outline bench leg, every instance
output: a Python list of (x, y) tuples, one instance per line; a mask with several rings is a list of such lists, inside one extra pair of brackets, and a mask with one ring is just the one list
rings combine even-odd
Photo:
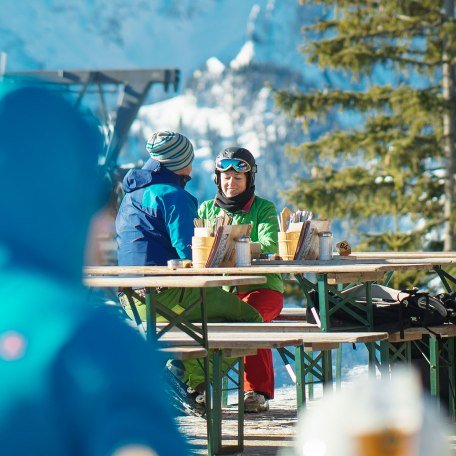
[(146, 335), (148, 343), (153, 343), (157, 340), (156, 323), (156, 308), (154, 296), (153, 296), (155, 292), (150, 288), (146, 288), (145, 300), (146, 308)]
[(429, 340), (430, 374), (430, 390), (431, 396), (435, 398), (437, 407), (440, 409), (440, 377), (439, 373), (440, 363), (440, 356), (439, 341), (434, 337), (430, 336)]
[(387, 378), (389, 377), (389, 361), (390, 363), (389, 356), (389, 344), (388, 340), (382, 340), (384, 341), (380, 341), (380, 369), (382, 377)]
[(296, 381), (297, 405), (298, 410), (305, 405), (306, 400), (305, 389), (305, 369), (304, 352), (304, 348), (303, 344), (295, 347), (295, 359)]
[[(314, 382), (313, 367), (311, 366), (306, 376), (306, 381), (308, 384), (308, 394), (309, 400), (313, 400), (314, 398)], [(308, 356), (310, 357), (313, 362), (314, 356), (314, 352), (310, 352)]]
[(227, 407), (228, 403), (228, 376), (226, 375), (224, 375), (222, 379), (222, 407)]
[(207, 434), (208, 450), (208, 455), (211, 456), (214, 454), (214, 425), (213, 412), (214, 402), (212, 398), (211, 390), (210, 373), (210, 365), (209, 356), (206, 356), (203, 361), (204, 365), (205, 377), (206, 405)]
[(343, 344), (339, 344), (339, 348), (337, 349), (336, 358), (336, 389), (339, 390), (341, 389), (341, 382), (342, 368), (341, 370), (342, 362), (342, 350)]
[(448, 357), (449, 367), (448, 365), (449, 373), (449, 407), (450, 415), (455, 422), (456, 420), (456, 363), (455, 358), (456, 354), (455, 349), (455, 337), (450, 337), (447, 342), (448, 352)]
[[(212, 365), (213, 369), (212, 380), (212, 433), (213, 431), (212, 440), (212, 453), (208, 454), (217, 454), (220, 452), (222, 444), (222, 384), (223, 370), (222, 366), (223, 362), (223, 354), (222, 350), (214, 350), (212, 357)], [(209, 444), (209, 437), (208, 442)]]
[(331, 350), (326, 350), (322, 352), (322, 363), (324, 379), (324, 390), (331, 390), (333, 386), (332, 381), (333, 383), (332, 366), (332, 354)]
[(223, 365), (223, 350), (214, 350), (212, 357), (212, 367), (213, 371), (212, 380), (212, 443), (210, 451), (208, 445), (208, 453), (211, 455), (232, 454), (242, 452), (244, 447), (244, 361), (242, 357), (238, 359), (238, 414), (237, 425), (238, 431), (237, 446), (222, 446), (222, 396), (224, 372)]
[(367, 343), (365, 344), (368, 351), (368, 370), (369, 378), (375, 378), (376, 376), (376, 361), (377, 363), (376, 354), (376, 350), (375, 343), (371, 342), (373, 343)]
[(238, 452), (243, 452), (244, 448), (244, 357), (240, 357), (238, 363)]

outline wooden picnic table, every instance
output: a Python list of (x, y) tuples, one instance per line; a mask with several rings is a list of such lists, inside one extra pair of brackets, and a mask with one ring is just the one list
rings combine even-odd
[[(371, 286), (373, 281), (381, 282), (385, 274), (397, 271), (412, 270), (433, 271), (438, 274), (447, 291), (451, 290), (449, 282), (456, 283), (454, 278), (440, 267), (455, 264), (456, 257), (454, 253), (445, 253), (441, 254), (422, 252), (384, 253), (382, 258), (376, 257), (377, 253), (366, 253), (364, 258), (355, 252), (356, 258), (335, 258), (329, 261), (256, 262), (251, 267), (215, 268), (182, 268), (171, 270), (166, 267), (115, 267), (106, 266), (85, 268), (85, 273), (94, 275), (115, 274), (142, 274), (154, 276), (171, 275), (182, 277), (190, 275), (194, 277), (201, 275), (233, 274), (242, 275), (278, 273), (291, 275), (295, 277), (307, 297), (310, 292), (318, 292), (320, 327), (323, 332), (328, 332), (344, 330), (349, 331), (356, 326), (342, 328), (334, 326), (331, 316), (334, 308), (349, 312), (355, 307), (365, 313), (357, 316), (359, 323), (356, 328), (371, 331), (373, 318), (371, 297)], [(366, 287), (367, 305), (361, 305), (341, 294), (339, 290), (332, 285), (362, 281)], [(441, 353), (448, 358), (454, 351), (454, 337), (449, 337), (447, 354), (435, 347), (436, 342), (435, 337), (430, 336), (429, 341), (431, 353)], [(375, 366), (378, 346), (373, 343), (368, 343), (369, 359), (370, 366)], [(323, 359), (322, 363), (326, 370), (332, 365), (331, 352), (327, 351), (322, 354)], [(306, 274), (316, 274), (316, 280), (310, 280)]]
[[(268, 262), (260, 263), (247, 267), (211, 268), (184, 268), (170, 269), (165, 266), (111, 266), (89, 267), (85, 268), (85, 274), (96, 276), (107, 274), (128, 275), (140, 274), (149, 276), (172, 275), (183, 277), (188, 276), (196, 277), (200, 275), (217, 274), (238, 275), (267, 274), (272, 273), (293, 275), (299, 283), (306, 296), (313, 290), (319, 290), (318, 296), (320, 307), (320, 317), (322, 331), (331, 331), (330, 308), (331, 297), (329, 286), (341, 283), (362, 282), (369, 284), (375, 281), (381, 281), (385, 273), (404, 270), (432, 270), (434, 265), (421, 262), (389, 263), (381, 264), (342, 260), (331, 260), (329, 261), (312, 261), (290, 262)], [(369, 323), (370, 316), (366, 314), (366, 318), (360, 318), (360, 325), (370, 330)], [(316, 274), (316, 284), (306, 278), (304, 274)], [(369, 312), (369, 304), (365, 310)]]

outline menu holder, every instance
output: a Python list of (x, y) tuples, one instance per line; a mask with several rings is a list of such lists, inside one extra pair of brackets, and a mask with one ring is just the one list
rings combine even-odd
[(224, 225), (226, 226), (221, 226), (217, 229), (212, 247), (207, 260), (205, 267), (209, 268), (218, 267), (232, 267), (236, 265), (235, 242), (238, 238), (245, 236), (250, 236), (251, 229), (251, 225)]
[(330, 230), (330, 220), (319, 220), (309, 220), (302, 222), (290, 224), (290, 228), (291, 232), (295, 232), (299, 231), (300, 233), (293, 259), (294, 260), (316, 260), (319, 256), (319, 233)]

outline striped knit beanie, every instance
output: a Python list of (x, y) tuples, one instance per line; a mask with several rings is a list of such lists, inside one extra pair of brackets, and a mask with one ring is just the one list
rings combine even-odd
[(194, 153), (192, 144), (186, 137), (178, 133), (170, 131), (155, 132), (148, 140), (146, 144), (146, 148), (149, 153), (151, 158), (157, 160), (168, 169), (174, 172), (182, 171), (190, 165), (194, 158)]

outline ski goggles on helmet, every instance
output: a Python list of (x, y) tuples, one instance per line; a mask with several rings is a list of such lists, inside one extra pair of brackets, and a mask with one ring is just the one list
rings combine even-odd
[(217, 160), (215, 166), (217, 171), (224, 172), (228, 171), (231, 167), (235, 171), (241, 173), (246, 173), (251, 171), (251, 167), (249, 163), (241, 159), (229, 158), (222, 158)]

